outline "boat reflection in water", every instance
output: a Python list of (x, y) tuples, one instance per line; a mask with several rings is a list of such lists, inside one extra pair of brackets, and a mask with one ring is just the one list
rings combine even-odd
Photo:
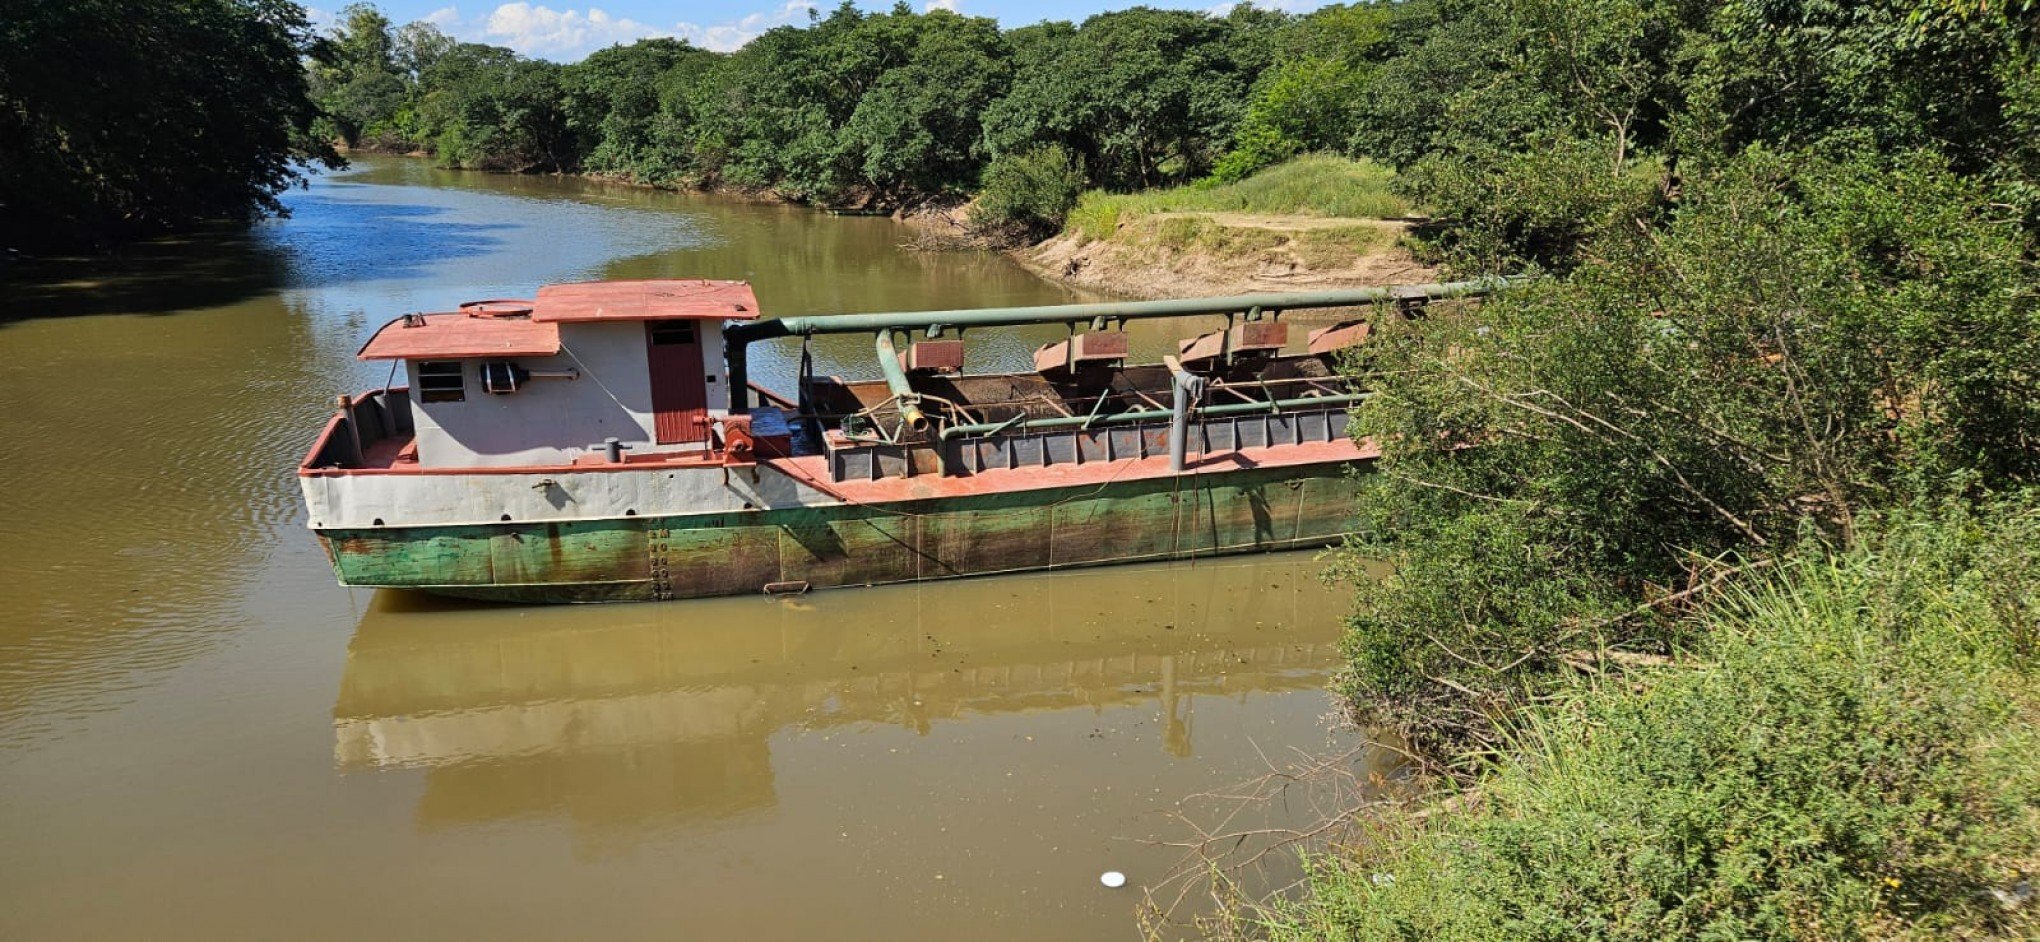
[[(1191, 757), (1195, 700), (1322, 687), (1337, 661), (1336, 640), (1345, 594), (1318, 583), (1319, 564), (1308, 554), (1283, 555), (828, 592), (796, 599), (734, 598), (633, 606), (519, 608), (466, 606), (398, 592), (377, 593), (351, 644), (335, 712), (336, 756), (343, 769), (428, 769), (419, 822), (428, 829), (517, 817), (561, 815), (595, 827), (722, 818), (776, 805), (773, 745), (785, 737), (887, 727), (971, 736), (971, 723), (1090, 710), (1021, 729), (1080, 738), (1098, 713), (1148, 704), (1151, 724), (1137, 736), (1177, 757)], [(1014, 723), (1002, 722), (995, 735), (1016, 736)]]

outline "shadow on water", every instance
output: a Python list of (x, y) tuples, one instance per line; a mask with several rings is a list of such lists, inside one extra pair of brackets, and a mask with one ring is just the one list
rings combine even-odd
[(7, 302), (0, 306), (0, 324), (34, 319), (113, 314), (159, 314), (232, 305), (273, 292), (285, 283), (289, 273), (286, 259), (249, 228), (220, 228), (133, 244), (105, 256), (61, 256), (19, 260), (0, 268), (0, 294)]
[(104, 256), (58, 256), (24, 259), (0, 265), (0, 325), (36, 319), (123, 314), (155, 315), (226, 307), (289, 289), (316, 289), (354, 282), (419, 278), (441, 262), (487, 254), (500, 245), (499, 231), (519, 228), (513, 224), (442, 223), (430, 220), (449, 211), (439, 206), (364, 202), (303, 193), (290, 200), (292, 217), (244, 226), (220, 225), (188, 234), (131, 244)]

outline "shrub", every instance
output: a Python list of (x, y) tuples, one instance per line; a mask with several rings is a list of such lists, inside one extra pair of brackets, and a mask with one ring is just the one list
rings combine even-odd
[(991, 162), (985, 170), (982, 189), (970, 215), (973, 225), (982, 230), (1035, 240), (1057, 231), (1083, 191), (1084, 174), (1080, 163), (1068, 150), (1053, 146), (1044, 146), (1014, 154), (1003, 155)]
[(1610, 682), (1523, 714), (1509, 757), (1482, 780), (1465, 810), (1426, 822), (1391, 824), (1347, 858), (1315, 861), (1309, 901), (1270, 914), (1276, 938), (1411, 939), (1665, 939), (2032, 938), (2040, 929), (2040, 907), (2002, 908), (1990, 890), (2012, 890), (2040, 854), (2040, 692), (2031, 670), (2040, 606), (2033, 584), (2040, 544), (2040, 512), (2030, 500), (1977, 513), (1958, 507), (1938, 515), (1904, 513), (1876, 524), (1852, 552), (1801, 551), (1768, 576), (1733, 590), (1696, 620), (1695, 666)]
[(1688, 641), (1689, 622), (1665, 616), (1681, 599), (1698, 600), (1726, 557), (1776, 555), (1809, 535), (1844, 543), (1865, 511), (1899, 502), (2022, 487), (2040, 478), (2040, 390), (2028, 365), (2040, 356), (2040, 315), (2028, 298), (2024, 240), (1974, 183), (1951, 175), (1934, 155), (1789, 156), (1757, 151), (1687, 181), (1681, 207), (1661, 228), (1606, 237), (1579, 270), (1502, 296), (1472, 313), (1441, 312), (1410, 325), (1388, 324), (1363, 348), (1375, 393), (1357, 412), (1356, 429), (1384, 449), (1359, 505), (1361, 535), (1349, 557), (1393, 566), (1389, 579), (1360, 580), (1345, 689), (1368, 722), (1392, 727), (1448, 761), (1463, 749), (1498, 750), (1506, 710), (1569, 673), (1567, 657), (1607, 649), (1663, 654)]

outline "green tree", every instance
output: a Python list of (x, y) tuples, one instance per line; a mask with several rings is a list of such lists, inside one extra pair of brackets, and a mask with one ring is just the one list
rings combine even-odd
[(680, 66), (682, 60), (712, 55), (675, 39), (649, 39), (627, 46), (615, 46), (595, 52), (581, 62), (566, 68), (562, 74), (563, 106), (578, 145), (585, 149), (578, 162), (584, 169), (654, 181), (670, 173), (667, 163), (657, 153), (656, 128), (661, 112), (661, 80)]
[(356, 2), (342, 9), (343, 23), (332, 31), (331, 39), (311, 68), (312, 92), (331, 121), (338, 137), (350, 147), (362, 144), (365, 138), (382, 145), (397, 131), (396, 121), (407, 104), (408, 88), (397, 59), (397, 48), (391, 22), (376, 6)]
[(332, 150), (310, 137), (316, 114), (301, 61), (314, 45), (302, 8), (285, 0), (78, 0), (62, 3), (0, 1), (0, 245), (28, 248), (101, 244), (221, 218), (246, 219), (282, 210), (274, 196), (313, 163), (338, 164)]
[(987, 157), (979, 115), (1006, 89), (1011, 76), (1010, 52), (994, 20), (962, 17), (946, 11), (933, 11), (921, 21), (918, 38), (903, 65), (884, 72), (862, 96), (842, 131), (842, 146), (849, 162), (865, 183), (896, 199), (909, 193), (936, 194), (966, 190), (977, 182), (977, 172)]
[(999, 241), (1029, 241), (1047, 236), (1061, 227), (1083, 192), (1084, 174), (1081, 166), (1070, 152), (1056, 146), (1046, 146), (1015, 154), (1007, 154), (994, 159), (985, 171), (980, 194), (970, 213), (973, 225)]
[(1370, 77), (1387, 51), (1388, 26), (1396, 14), (1386, 5), (1358, 4), (1329, 6), (1283, 26), (1277, 38), (1273, 64), (1260, 72), (1228, 153), (1214, 166), (1213, 177), (1220, 182), (1233, 182), (1302, 153), (1341, 151), (1355, 131)]
[(1091, 17), (1075, 30), (1049, 25), (1014, 41), (1018, 62), (1011, 92), (986, 113), (987, 131), (998, 153), (1044, 144), (1059, 144), (1081, 155), (1095, 182), (1114, 188), (1142, 187), (1194, 178), (1207, 172), (1238, 121), (1257, 67), (1267, 65), (1269, 44), (1264, 16), (1236, 9), (1234, 16), (1219, 20), (1192, 12), (1138, 8)]
[(565, 107), (560, 65), (526, 59), (504, 48), (462, 43), (447, 50), (423, 77), (426, 90), (419, 105), (420, 123), (442, 163), (463, 168), (525, 172), (574, 170), (578, 151)]

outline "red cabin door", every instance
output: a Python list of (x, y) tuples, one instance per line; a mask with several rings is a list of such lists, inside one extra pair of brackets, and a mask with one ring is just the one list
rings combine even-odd
[(654, 415), (655, 439), (659, 444), (703, 442), (709, 439), (703, 354), (697, 324), (691, 320), (647, 321), (647, 332), (651, 398)]

